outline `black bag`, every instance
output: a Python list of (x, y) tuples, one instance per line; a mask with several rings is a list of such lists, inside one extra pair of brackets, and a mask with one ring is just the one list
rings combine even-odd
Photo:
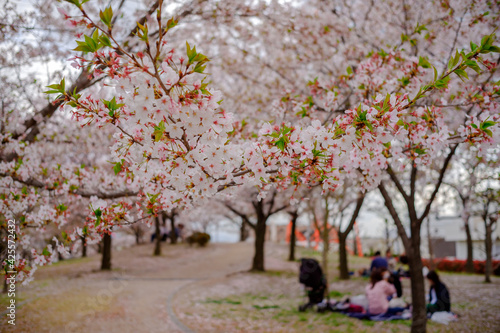
[(305, 285), (308, 289), (307, 294), (309, 299), (309, 303), (298, 308), (302, 311), (315, 304), (321, 303), (323, 300), (326, 287), (326, 281), (323, 275), (322, 269), (317, 260), (310, 258), (302, 258), (300, 267), (299, 276), (299, 282)]
[(310, 258), (302, 258), (301, 261), (299, 277), (299, 282), (307, 287), (311, 287), (311, 288), (315, 289), (319, 287), (323, 284), (323, 273), (321, 268), (317, 260)]

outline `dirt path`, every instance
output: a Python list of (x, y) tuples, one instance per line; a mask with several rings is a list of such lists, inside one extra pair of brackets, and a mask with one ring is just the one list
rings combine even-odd
[(174, 310), (176, 299), (182, 299), (183, 295), (190, 285), (223, 277), (249, 268), (252, 250), (252, 244), (212, 244), (206, 248), (190, 248), (183, 245), (172, 246), (164, 245), (163, 250), (164, 255), (158, 258), (152, 257), (152, 246), (146, 245), (113, 253), (113, 271), (109, 272), (94, 271), (99, 265), (99, 258), (95, 257), (79, 262), (63, 262), (54, 266), (41, 269), (34, 283), (27, 287), (19, 287), (19, 302), (25, 303), (17, 309), (17, 327), (11, 327), (2, 321), (2, 332), (163, 332), (182, 333), (193, 332), (180, 321)]
[[(282, 245), (266, 244), (266, 274), (248, 273), (253, 253), (252, 243), (236, 244), (211, 244), (206, 248), (191, 248), (182, 244), (174, 246), (164, 245), (162, 257), (152, 257), (153, 247), (149, 244), (113, 252), (113, 271), (99, 272), (100, 257), (96, 256), (85, 259), (68, 260), (39, 270), (33, 283), (26, 287), (19, 286), (16, 327), (8, 326), (4, 316), (0, 319), (0, 332), (55, 333), (99, 332), (112, 333), (144, 332), (191, 333), (224, 333), (257, 332), (266, 333), (287, 332), (409, 332), (409, 321), (388, 323), (359, 321), (337, 313), (319, 314), (313, 312), (297, 313), (297, 305), (304, 302), (304, 294), (297, 279), (298, 263), (286, 261), (287, 247)], [(500, 297), (500, 278), (495, 277), (492, 284), (483, 284), (481, 275), (443, 274), (443, 278), (452, 293), (453, 309), (462, 315), (460, 320), (447, 326), (429, 322), (428, 332), (500, 332)], [(336, 281), (338, 260), (332, 253), (330, 268), (332, 298), (337, 299), (362, 293), (368, 280), (359, 277), (346, 281)], [(350, 267), (355, 270), (370, 264), (367, 258), (350, 258)], [(299, 256), (319, 256), (310, 250), (299, 249)], [(403, 282), (405, 298), (409, 296), (409, 280)], [(0, 305), (4, 308), (6, 298), (0, 297)]]

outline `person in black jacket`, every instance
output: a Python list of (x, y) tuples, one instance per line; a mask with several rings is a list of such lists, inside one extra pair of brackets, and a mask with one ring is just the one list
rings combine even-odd
[(430, 271), (427, 275), (430, 285), (429, 298), (429, 304), (427, 304), (427, 312), (431, 314), (435, 312), (444, 311), (450, 312), (451, 304), (449, 292), (447, 288), (440, 280), (438, 274), (434, 271)]

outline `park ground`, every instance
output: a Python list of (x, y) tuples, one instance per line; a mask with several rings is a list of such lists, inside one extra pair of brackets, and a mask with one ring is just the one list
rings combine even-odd
[[(361, 321), (336, 313), (319, 314), (314, 312), (299, 313), (296, 308), (306, 300), (298, 278), (298, 262), (288, 262), (286, 245), (266, 244), (266, 273), (248, 273), (253, 252), (252, 243), (233, 244), (209, 244), (206, 248), (190, 247), (184, 244), (163, 246), (163, 256), (152, 257), (153, 247), (149, 244), (124, 249), (113, 252), (113, 271), (99, 272), (100, 256), (68, 260), (38, 270), (34, 282), (27, 286), (18, 286), (17, 301), (16, 326), (9, 325), (4, 312), (0, 321), (0, 332), (104, 332), (108, 333), (151, 332), (185, 333), (200, 332), (408, 332), (410, 321), (380, 322)], [(428, 332), (500, 332), (500, 278), (494, 276), (492, 284), (485, 284), (481, 275), (443, 274), (442, 278), (451, 291), (452, 310), (460, 315), (459, 321), (446, 325), (429, 322)], [(332, 253), (330, 260), (330, 295), (334, 300), (363, 293), (368, 280), (359, 276), (347, 281), (338, 281), (336, 253)], [(350, 268), (354, 270), (369, 266), (369, 259), (350, 257)], [(317, 252), (300, 248), (298, 256), (319, 257)], [(404, 298), (410, 302), (409, 280), (403, 280)], [(8, 299), (4, 294), (0, 298), (1, 312), (5, 309)]]

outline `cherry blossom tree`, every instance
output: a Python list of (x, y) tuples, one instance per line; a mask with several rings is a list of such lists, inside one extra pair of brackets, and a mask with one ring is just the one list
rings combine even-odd
[(355, 183), (349, 182), (345, 182), (342, 186), (335, 191), (324, 194), (318, 193), (311, 195), (309, 206), (313, 221), (316, 229), (320, 231), (322, 242), (322, 265), (324, 268), (325, 274), (328, 278), (328, 255), (333, 232), (338, 239), (339, 247), (338, 251), (339, 259), (339, 275), (340, 279), (349, 279), (347, 248), (347, 238), (354, 227), (354, 223), (358, 217), (364, 201), (365, 194), (358, 192)]
[(473, 213), (471, 205), (476, 201), (478, 193), (482, 191), (481, 187), (484, 182), (492, 179), (492, 174), (494, 174), (495, 166), (498, 162), (498, 154), (492, 153), (485, 155), (471, 147), (467, 147), (461, 150), (453, 166), (453, 172), (448, 174), (445, 184), (453, 189), (455, 196), (461, 207), (461, 214), (466, 235), (467, 245), (467, 251), (466, 272), (474, 273), (473, 260), (473, 247), (470, 227), (469, 222), (470, 218)]
[(478, 195), (477, 199), (477, 203), (480, 207), (477, 211), (480, 215), (484, 223), (485, 231), (485, 249), (486, 253), (485, 274), (485, 282), (491, 283), (491, 275), (493, 271), (492, 260), (492, 246), (493, 248), (492, 234), (497, 224), (500, 210), (500, 191), (498, 189), (488, 188)]
[[(188, 36), (200, 36), (205, 43), (186, 42), (180, 49), (169, 43), (170, 36), (175, 37), (177, 19), (168, 17), (160, 0), (155, 3), (146, 17), (138, 22), (131, 35), (121, 30), (112, 7), (91, 10), (91, 4), (72, 0), (73, 10), (64, 14), (68, 22), (80, 31), (73, 63), (97, 89), (68, 90), (64, 79), (49, 86), (49, 92), (57, 95), (55, 103), (43, 115), (54, 114), (59, 104), (60, 116), (96, 133), (111, 133), (109, 159), (113, 163), (112, 172), (76, 169), (67, 164), (51, 168), (47, 176), (37, 169), (40, 164), (21, 140), (16, 129), (6, 130), (7, 146), (2, 171), (9, 188), (13, 181), (59, 195), (70, 192), (78, 200), (89, 196), (92, 212), (84, 232), (97, 235), (108, 232), (121, 221), (128, 223), (198, 202), (221, 192), (236, 196), (238, 186), (260, 189), (252, 203), (256, 207), (258, 235), (265, 233), (265, 220), (281, 205), (275, 206), (276, 190), (321, 184), (324, 194), (334, 192), (350, 179), (358, 179), (361, 191), (379, 189), (396, 224), (409, 258), (412, 275), (413, 332), (424, 332), (426, 325), (424, 288), (420, 257), (420, 228), (438, 193), (447, 169), (459, 145), (475, 145), (484, 152), (499, 143), (497, 89), (494, 70), (498, 63), (490, 53), (498, 52), (493, 32), (498, 22), (498, 5), (491, 3), (423, 3), (354, 1), (349, 3), (312, 1), (303, 4), (283, 5), (277, 2), (244, 6), (233, 2), (208, 2), (198, 7), (187, 6), (183, 12), (207, 19), (204, 9), (216, 8), (215, 24), (204, 30), (195, 23), (178, 26), (178, 32), (193, 32)], [(229, 43), (220, 44), (214, 67), (214, 84), (209, 84), (204, 72), (210, 58), (198, 51), (211, 40), (205, 37), (212, 27), (220, 28), (219, 39)], [(36, 210), (37, 220), (64, 223), (67, 205), (55, 207), (46, 199)], [(30, 196), (20, 188), (3, 198), (9, 218), (25, 209), (17, 204), (17, 197), (29, 204)], [(411, 234), (407, 233), (387, 188), (392, 183), (406, 204)], [(254, 266), (263, 270), (263, 238), (258, 236)], [(237, 13), (243, 21), (231, 20), (229, 29), (223, 25), (222, 14)], [(42, 264), (52, 255), (49, 249), (41, 255), (35, 253), (36, 260)], [(32, 128), (23, 138), (27, 138), (40, 135)], [(253, 109), (260, 105), (252, 114), (241, 117), (246, 108)], [(247, 54), (240, 65), (235, 60), (238, 54)], [(22, 150), (27, 158), (20, 162), (16, 155)], [(129, 215), (133, 204), (140, 213), (135, 216)], [(94, 182), (97, 174), (110, 181)], [(221, 88), (227, 101), (222, 103), (222, 94), (214, 86)], [(79, 234), (77, 230), (69, 236), (72, 240)], [(237, 95), (231, 88), (244, 92)], [(134, 200), (120, 198), (131, 195)], [(101, 183), (114, 185), (102, 188)]]
[[(255, 239), (254, 244), (255, 251), (251, 269), (253, 271), (265, 271), (264, 251), (265, 239), (268, 219), (273, 215), (285, 209), (289, 206), (288, 197), (273, 190), (263, 198), (260, 195), (257, 191), (243, 187), (240, 193), (235, 200), (227, 201), (224, 204), (230, 211), (241, 218), (254, 232)], [(245, 195), (251, 198), (244, 198)]]

